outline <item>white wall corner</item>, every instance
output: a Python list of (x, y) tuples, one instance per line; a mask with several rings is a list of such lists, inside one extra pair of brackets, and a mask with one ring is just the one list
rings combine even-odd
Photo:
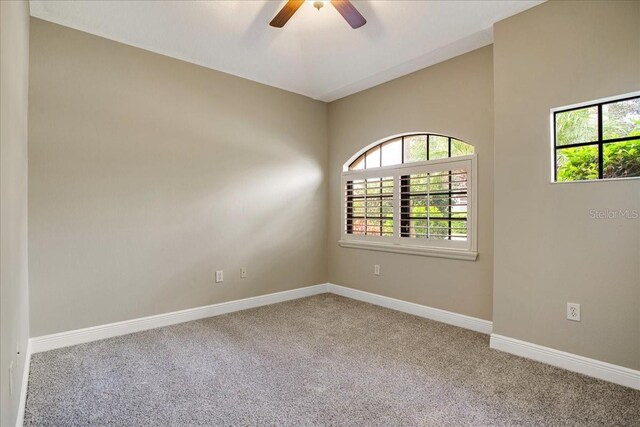
[(546, 347), (512, 338), (496, 334), (491, 334), (490, 343), (491, 348), (561, 368), (635, 389), (640, 390), (640, 371), (581, 356)]
[(492, 322), (490, 321), (418, 304), (350, 288), (330, 283), (328, 286), (328, 292), (369, 303), (425, 318), (475, 331), (485, 334), (491, 334), (492, 330)]
[(19, 399), (19, 403), (17, 416), (16, 421), (16, 427), (22, 427), (24, 423), (24, 417), (26, 406), (26, 400), (27, 396), (30, 367), (31, 355), (32, 353), (31, 340), (28, 340), (26, 350), (24, 362), (22, 381)]

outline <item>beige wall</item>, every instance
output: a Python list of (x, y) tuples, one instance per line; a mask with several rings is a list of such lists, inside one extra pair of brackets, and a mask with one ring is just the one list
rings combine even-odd
[[(31, 289), (32, 337), (146, 316), (326, 282), (326, 217), (327, 107), (324, 103), (32, 18), (29, 133), (29, 245)], [(214, 285), (214, 271), (224, 269), (225, 283)], [(240, 280), (240, 266), (247, 266), (249, 278)]]
[[(355, 288), (493, 321), (495, 333), (638, 369), (640, 360), (640, 220), (594, 220), (588, 213), (593, 209), (640, 209), (640, 181), (550, 185), (549, 108), (640, 90), (640, 2), (567, 2), (551, 1), (496, 24), (495, 44), (334, 102), (330, 105), (37, 20), (31, 22), (29, 244), (32, 307), (32, 337), (329, 281)], [(347, 158), (375, 140), (412, 130), (452, 135), (475, 145), (479, 164), (479, 259), (473, 262), (340, 248), (340, 173)], [(564, 320), (567, 301), (582, 303), (582, 323)], [(225, 284), (213, 285), (214, 270), (225, 269)], [(249, 278), (240, 281), (238, 271), (242, 265), (249, 268)], [(373, 276), (373, 264), (381, 264), (382, 276)]]
[[(493, 235), (493, 94), (492, 47), (489, 46), (334, 102), (329, 105), (330, 152), (329, 173), (329, 214), (330, 222), (328, 238), (329, 258), (329, 281), (334, 283), (484, 319), (492, 319)], [(478, 242), (479, 258), (475, 262), (344, 248), (338, 247), (341, 231), (341, 199), (340, 178), (343, 164), (355, 153), (370, 143), (385, 137), (411, 131), (422, 131), (446, 134), (463, 140), (475, 146), (478, 157), (479, 210), (478, 221)], [(374, 263), (381, 265), (381, 276), (373, 276)]]
[[(27, 249), (27, 183), (28, 173), (27, 150), (28, 86), (29, 56), (29, 9), (27, 1), (9, 2), (1, 1), (0, 6), (0, 171), (0, 236), (0, 345), (1, 351), (0, 374), (1, 380), (0, 385), (1, 407), (0, 425), (5, 426), (15, 425), (23, 374), (29, 329), (28, 274)], [(10, 393), (9, 365), (13, 362), (13, 394)]]
[[(557, 107), (640, 90), (640, 2), (559, 2), (552, 1), (498, 23), (494, 30), (495, 108), (495, 241), (494, 332), (499, 334), (640, 370), (640, 219), (597, 220), (590, 217), (590, 210), (640, 209), (640, 180), (561, 184), (550, 184), (550, 108)], [(582, 321), (578, 323), (565, 320), (566, 302), (581, 303)]]

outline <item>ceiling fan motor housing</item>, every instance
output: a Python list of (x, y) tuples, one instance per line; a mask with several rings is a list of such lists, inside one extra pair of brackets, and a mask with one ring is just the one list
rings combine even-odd
[[(319, 10), (327, 3), (331, 3), (345, 20), (346, 20), (353, 29), (359, 28), (368, 22), (357, 10), (350, 0), (313, 0), (313, 6)], [(288, 0), (287, 2), (269, 24), (272, 26), (281, 29), (306, 0)]]

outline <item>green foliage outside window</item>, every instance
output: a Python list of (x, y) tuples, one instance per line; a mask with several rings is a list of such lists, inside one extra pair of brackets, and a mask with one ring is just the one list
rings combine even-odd
[[(603, 174), (605, 178), (636, 177), (640, 176), (640, 139), (617, 143), (613, 143), (604, 145), (603, 167)], [(635, 134), (640, 136), (640, 120)]]
[[(593, 180), (599, 178), (599, 167), (597, 107), (589, 107), (581, 109), (557, 113), (556, 118), (556, 143), (557, 181)], [(602, 178), (619, 178), (640, 176), (640, 98), (608, 104), (603, 105), (602, 129), (603, 141), (603, 171)], [(593, 142), (596, 144), (585, 146), (562, 148), (563, 145)], [(610, 139), (639, 137), (638, 138), (617, 142), (606, 142)]]

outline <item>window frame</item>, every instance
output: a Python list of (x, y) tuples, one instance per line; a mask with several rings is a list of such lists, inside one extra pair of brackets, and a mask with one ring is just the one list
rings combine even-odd
[[(441, 136), (462, 141), (456, 138), (430, 133), (414, 133), (391, 136), (367, 146), (354, 155), (344, 164), (341, 179), (341, 238), (338, 243), (342, 247), (384, 251), (388, 252), (475, 261), (478, 255), (477, 244), (477, 152), (468, 155), (442, 158), (417, 162), (403, 163), (366, 169), (349, 170), (349, 166), (361, 156), (373, 148), (400, 137), (430, 135)], [(400, 236), (401, 220), (401, 211), (400, 182), (403, 176), (419, 173), (432, 172), (457, 169), (455, 167), (467, 170), (467, 241), (428, 239), (414, 239)], [(347, 182), (357, 179), (380, 178), (393, 177), (394, 185), (393, 193), (394, 207), (393, 220), (393, 236), (356, 235), (347, 233), (347, 211), (346, 190)]]
[[(408, 132), (395, 135), (378, 140), (364, 147), (349, 158), (343, 165), (343, 172), (349, 171), (352, 164), (361, 157), (364, 157), (363, 162), (364, 160), (363, 168), (358, 170), (366, 170), (366, 154), (374, 148), (379, 147), (381, 151), (383, 145), (397, 139), (402, 139), (401, 154), (401, 163), (395, 165), (381, 166), (375, 167), (375, 169), (392, 166), (394, 167), (400, 164), (414, 164), (419, 162), (405, 162), (404, 139), (408, 137), (422, 136), (427, 137), (427, 146), (426, 151), (427, 161), (462, 157), (460, 156), (451, 157), (451, 153), (452, 141), (455, 140), (474, 147), (474, 154), (476, 148), (472, 145), (460, 139), (442, 134), (429, 132)], [(429, 160), (429, 136), (437, 137), (448, 138), (448, 157)]]
[[(550, 125), (551, 171), (550, 184), (566, 184), (616, 181), (639, 180), (640, 176), (632, 177), (603, 178), (604, 162), (604, 145), (611, 143), (629, 141), (639, 139), (635, 136), (609, 139), (603, 139), (603, 122), (602, 107), (605, 105), (640, 98), (640, 91), (628, 93), (566, 106), (553, 108), (550, 111)], [(598, 178), (590, 179), (567, 181), (557, 181), (557, 151), (562, 149), (595, 146), (598, 148)], [(563, 145), (557, 145), (557, 125), (556, 116), (561, 113), (583, 109), (592, 107), (597, 107), (597, 140)]]

